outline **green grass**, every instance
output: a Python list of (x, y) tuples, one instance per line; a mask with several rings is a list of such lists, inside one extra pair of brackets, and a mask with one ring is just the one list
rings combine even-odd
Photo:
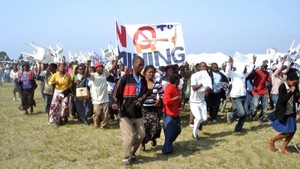
[[(38, 88), (36, 91), (35, 97), (37, 104), (35, 110), (36, 114), (30, 115), (26, 115), (17, 109), (20, 103), (19, 101), (12, 102), (12, 84), (4, 83), (4, 86), (0, 87), (0, 167), (4, 169), (27, 168), (106, 168), (110, 169), (123, 168), (122, 164), (123, 150), (118, 123), (110, 124), (110, 129), (94, 129), (92, 125), (88, 126), (79, 123), (71, 118), (69, 124), (58, 127), (56, 125), (47, 123), (47, 115), (43, 113), (44, 107)], [(163, 132), (156, 147), (152, 148), (150, 144), (146, 145), (147, 151), (137, 153), (138, 161), (131, 168), (141, 169), (158, 168), (164, 169), (209, 168), (298, 168), (300, 164), (300, 156), (292, 144), (287, 149), (293, 153), (290, 157), (279, 153), (269, 151), (267, 142), (268, 138), (272, 137), (277, 133), (267, 124), (259, 125), (258, 122), (246, 122), (244, 128), (243, 132), (238, 134), (233, 132), (234, 124), (226, 125), (225, 114), (219, 113), (219, 122), (215, 124), (205, 123), (202, 130), (199, 134), (200, 140), (196, 141), (191, 138), (192, 132), (192, 128), (188, 126), (188, 112), (183, 111), (181, 115), (182, 125), (182, 132), (174, 144), (175, 152), (170, 155), (162, 155), (161, 150), (164, 139)], [(296, 133), (292, 143), (300, 143), (300, 135)], [(276, 149), (280, 146), (282, 142), (277, 142)]]

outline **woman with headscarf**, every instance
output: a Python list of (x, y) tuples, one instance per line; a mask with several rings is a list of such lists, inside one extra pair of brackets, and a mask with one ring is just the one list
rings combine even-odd
[(26, 62), (22, 64), (22, 72), (19, 72), (18, 76), (18, 80), (21, 90), (21, 107), (20, 105), (19, 109), (25, 111), (25, 114), (29, 114), (28, 113), (27, 109), (30, 108), (30, 112), (32, 115), (33, 111), (33, 106), (37, 106), (36, 105), (34, 98), (34, 91), (36, 87), (35, 78), (35, 74), (33, 70), (30, 70), (30, 68), (29, 63)]
[(50, 114), (49, 122), (55, 122), (58, 124), (62, 124), (62, 123), (61, 119), (64, 118), (64, 122), (67, 123), (68, 121), (69, 112), (68, 105), (69, 96), (68, 96), (71, 92), (72, 80), (71, 76), (66, 70), (66, 64), (64, 63), (60, 63), (58, 67), (58, 71), (54, 74), (52, 76), (48, 83), (50, 85), (55, 85), (55, 88), (52, 101), (51, 103), (50, 110), (49, 114)]

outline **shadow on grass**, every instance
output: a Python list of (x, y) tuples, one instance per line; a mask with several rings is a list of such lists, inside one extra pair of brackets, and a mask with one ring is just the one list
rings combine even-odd
[[(202, 137), (201, 137), (197, 140), (192, 139), (192, 136), (190, 140), (176, 141), (173, 144), (174, 152), (171, 154), (162, 154), (161, 150), (162, 150), (163, 145), (157, 145), (156, 147), (152, 148), (151, 147), (146, 145), (147, 150), (143, 153), (155, 154), (155, 156), (151, 156), (147, 155), (139, 154), (138, 157), (141, 160), (136, 163), (146, 163), (154, 161), (167, 161), (170, 159), (168, 158), (173, 158), (178, 156), (187, 157), (206, 151), (213, 149), (214, 149), (220, 145), (218, 144), (224, 141), (223, 137), (229, 135), (236, 132), (230, 131), (225, 131), (227, 132), (212, 133), (214, 134), (204, 132)], [(244, 134), (246, 133), (242, 132), (240, 133)]]
[(25, 114), (30, 116), (34, 116), (38, 115), (43, 114), (47, 115), (45, 112), (41, 111), (37, 111), (37, 112)]

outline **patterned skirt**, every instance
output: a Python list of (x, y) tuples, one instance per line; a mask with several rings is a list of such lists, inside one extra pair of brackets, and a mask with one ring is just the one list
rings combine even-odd
[(159, 116), (160, 110), (159, 112), (159, 107), (143, 107), (142, 110), (144, 123), (145, 127), (145, 131), (146, 135), (143, 141), (144, 144), (148, 143), (150, 141), (160, 137), (161, 129), (160, 121)]
[(58, 118), (68, 117), (69, 114), (68, 103), (69, 100), (68, 97), (63, 97), (60, 95), (62, 92), (61, 90), (55, 89), (52, 100), (50, 107), (49, 115), (50, 114), (49, 122), (57, 122)]

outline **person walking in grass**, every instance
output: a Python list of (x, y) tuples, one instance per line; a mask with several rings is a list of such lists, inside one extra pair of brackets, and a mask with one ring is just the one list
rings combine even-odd
[[(108, 69), (105, 69), (103, 64), (99, 62), (95, 63), (95, 67), (96, 71), (95, 73), (89, 73), (88, 69), (86, 69), (87, 73), (88, 78), (89, 76), (90, 86), (90, 91), (92, 99), (93, 109), (94, 113), (93, 115), (94, 127), (97, 128), (102, 128), (102, 129), (107, 127), (107, 125), (109, 117), (109, 97), (107, 87), (108, 86), (107, 81), (107, 77), (112, 73), (116, 66), (119, 59), (119, 57), (116, 57), (116, 60), (111, 67), (108, 67)], [(88, 67), (90, 63), (90, 61), (89, 60), (88, 63)], [(100, 123), (100, 119), (101, 117), (101, 121)]]
[(14, 63), (13, 68), (10, 72), (10, 78), (13, 83), (14, 83), (13, 92), (13, 96), (14, 96), (13, 100), (14, 102), (17, 98), (17, 94), (15, 93), (18, 93), (18, 99), (19, 101), (21, 97), (19, 96), (21, 96), (20, 91), (21, 93), (20, 85), (18, 83), (18, 77), (19, 71), (18, 66), (19, 65), (15, 64)]
[(192, 136), (194, 139), (198, 139), (198, 134), (199, 128), (202, 129), (201, 123), (206, 121), (207, 119), (207, 104), (205, 100), (205, 96), (207, 96), (210, 92), (212, 88), (212, 83), (211, 78), (207, 72), (206, 69), (206, 63), (202, 61), (199, 65), (199, 71), (198, 71), (191, 76), (191, 85), (190, 104), (190, 108), (192, 113), (195, 118), (194, 119), (194, 124), (193, 129)]
[(143, 120), (142, 107), (143, 103), (146, 98), (147, 94), (147, 83), (145, 79), (141, 74), (141, 70), (143, 69), (144, 65), (144, 60), (141, 56), (136, 56), (133, 60), (132, 68), (133, 72), (132, 74), (126, 74), (121, 77), (117, 83), (113, 92), (112, 97), (112, 108), (115, 110), (120, 110), (120, 125), (121, 135), (123, 140), (124, 152), (123, 165), (127, 166), (131, 165), (136, 159), (136, 155), (135, 154), (142, 142), (145, 136), (145, 129)]
[[(76, 90), (78, 88), (87, 87), (87, 76), (86, 72), (89, 70), (88, 65), (80, 64), (81, 65), (76, 66), (75, 70), (74, 68), (75, 73), (73, 77), (72, 92), (74, 96), (76, 96), (77, 95)], [(75, 105), (75, 110), (73, 111), (77, 112), (78, 121), (82, 123), (87, 125), (89, 124), (87, 118), (87, 117), (90, 113), (89, 112), (89, 105), (90, 101), (89, 98), (83, 100), (76, 97), (73, 97), (73, 100), (72, 100)]]
[[(52, 100), (54, 92), (54, 87), (53, 85), (49, 85), (48, 83), (54, 73), (56, 73), (57, 68), (57, 64), (53, 63), (51, 63), (47, 68), (45, 72), (43, 73), (39, 73), (39, 74), (37, 78), (39, 80), (44, 81), (43, 93), (45, 106), (45, 112), (46, 112), (48, 116), (48, 120), (49, 120), (50, 114), (49, 115), (50, 109), (50, 107)], [(40, 66), (39, 68), (39, 72), (40, 72), (41, 68)], [(41, 64), (39, 65), (41, 66)]]
[(29, 63), (25, 62), (22, 65), (22, 72), (19, 72), (18, 75), (18, 82), (20, 86), (21, 90), (21, 107), (20, 105), (19, 109), (25, 111), (25, 114), (28, 114), (28, 110), (26, 109), (30, 109), (30, 113), (32, 114), (34, 110), (32, 106), (36, 106), (36, 103), (34, 99), (34, 93), (35, 87), (33, 84), (34, 79), (36, 78), (33, 70), (30, 70), (30, 66)]
[(55, 88), (52, 101), (50, 107), (49, 113), (50, 115), (49, 122), (55, 122), (59, 125), (62, 124), (62, 118), (64, 118), (64, 122), (68, 124), (69, 109), (68, 105), (69, 99), (69, 94), (71, 93), (72, 81), (71, 76), (66, 70), (66, 63), (62, 62), (64, 63), (60, 63), (58, 67), (58, 71), (54, 74), (53, 74), (48, 82), (49, 85), (53, 85), (56, 87)]
[(279, 134), (272, 138), (268, 140), (269, 147), (271, 151), (275, 151), (275, 142), (282, 139), (285, 139), (282, 144), (282, 145), (278, 150), (279, 152), (287, 155), (291, 153), (286, 149), (288, 144), (292, 139), (294, 135), (297, 128), (296, 123), (296, 108), (295, 103), (300, 101), (298, 100), (300, 95), (298, 87), (299, 83), (299, 78), (295, 71), (290, 73), (288, 73), (287, 77), (287, 81), (280, 85), (278, 90), (279, 92), (278, 100), (276, 105), (275, 112), (275, 119), (272, 123), (271, 125)]
[(182, 96), (178, 87), (178, 86), (180, 82), (180, 76), (177, 74), (173, 74), (169, 76), (169, 83), (166, 87), (164, 94), (163, 101), (164, 105), (163, 110), (163, 124), (165, 139), (164, 144), (162, 148), (162, 153), (165, 154), (169, 154), (173, 153), (173, 143), (179, 135), (181, 133), (181, 129), (180, 114), (179, 108), (181, 104)]
[(255, 72), (253, 79), (253, 85), (252, 96), (253, 94), (251, 109), (252, 112), (251, 113), (252, 118), (256, 118), (256, 116), (258, 111), (259, 103), (259, 99), (261, 102), (262, 106), (262, 110), (258, 117), (258, 121), (261, 123), (263, 122), (265, 114), (266, 114), (267, 110), (268, 103), (267, 83), (269, 83), (271, 82), (271, 78), (267, 70), (268, 65), (266, 64), (268, 63), (263, 63), (260, 67), (260, 69), (257, 69)]
[(235, 127), (235, 132), (239, 132), (242, 130), (244, 123), (246, 120), (248, 112), (247, 112), (246, 91), (246, 79), (253, 69), (256, 61), (256, 57), (254, 54), (253, 59), (253, 64), (249, 65), (243, 72), (241, 72), (237, 70), (232, 70), (233, 59), (230, 57), (227, 64), (225, 73), (227, 77), (231, 78), (232, 88), (230, 92), (230, 96), (232, 97), (233, 103), (236, 108), (236, 112), (228, 112), (227, 117), (227, 124), (232, 123), (235, 119), (239, 119), (238, 122)]
[(161, 105), (163, 94), (163, 89), (161, 83), (154, 78), (156, 72), (156, 68), (152, 65), (147, 65), (144, 70), (144, 75), (146, 79), (148, 88), (147, 97), (143, 104), (142, 111), (144, 120), (145, 128), (146, 135), (143, 141), (140, 149), (141, 151), (145, 151), (146, 149), (145, 145), (150, 141), (152, 146), (156, 146), (156, 139), (160, 137), (161, 129), (160, 121), (161, 113)]

